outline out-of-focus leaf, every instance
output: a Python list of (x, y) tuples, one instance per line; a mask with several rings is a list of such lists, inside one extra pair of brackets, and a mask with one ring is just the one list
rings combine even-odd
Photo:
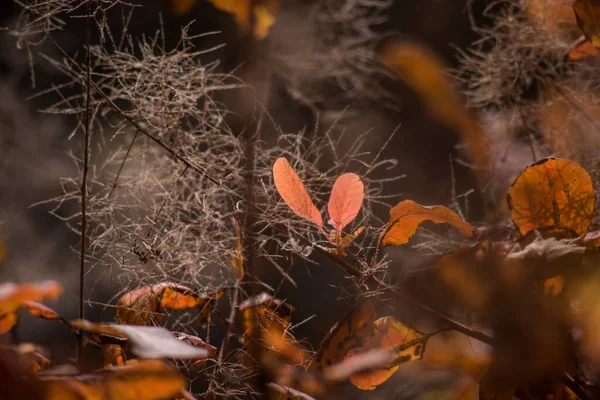
[(362, 346), (375, 333), (375, 320), (376, 316), (375, 305), (375, 301), (370, 299), (361, 302), (347, 313), (342, 319), (333, 326), (321, 342), (318, 349), (315, 357), (309, 367), (309, 370), (323, 370), (332, 365), (343, 360), (347, 353), (352, 349)]
[(390, 210), (390, 220), (380, 240), (380, 247), (391, 245), (401, 245), (407, 243), (422, 222), (429, 221), (439, 224), (444, 223), (451, 224), (467, 237), (474, 237), (477, 233), (476, 229), (471, 225), (460, 218), (457, 214), (446, 207), (442, 206), (422, 206), (411, 200), (406, 200), (399, 203)]
[(480, 185), (485, 185), (489, 174), (490, 162), (490, 153), (489, 144), (481, 124), (466, 110), (464, 103), (447, 74), (444, 72), (446, 68), (440, 59), (428, 49), (415, 43), (404, 41), (392, 43), (384, 47), (380, 55), (385, 65), (393, 71), (419, 96), (431, 115), (441, 123), (460, 134), (461, 140), (465, 144), (467, 153), (479, 178)]
[(330, 215), (329, 223), (336, 228), (338, 235), (346, 225), (356, 218), (362, 205), (364, 198), (364, 185), (357, 174), (347, 173), (340, 176), (336, 181), (333, 186), (328, 205), (328, 211)]
[(192, 10), (196, 4), (198, 0), (168, 0), (169, 8), (174, 14), (181, 15), (185, 14)]
[(393, 359), (389, 363), (387, 367), (369, 372), (356, 374), (350, 377), (352, 383), (358, 388), (362, 390), (373, 390), (392, 376), (401, 363), (421, 359), (423, 356), (428, 338), (429, 337), (409, 327), (392, 317), (384, 317), (375, 321), (375, 335), (368, 339), (361, 348), (352, 349), (348, 352), (347, 357), (355, 357), (366, 350), (379, 349), (389, 350), (393, 355)]
[(130, 325), (118, 325), (114, 324), (108, 326), (122, 335), (126, 337), (131, 344), (131, 352), (137, 356), (143, 358), (161, 358), (184, 359), (203, 359), (208, 357), (210, 353), (207, 349), (190, 345), (184, 341), (179, 340), (168, 330), (162, 327), (150, 327)]
[(533, 229), (554, 228), (564, 228), (572, 230), (581, 236), (585, 235), (591, 222), (595, 209), (595, 194), (590, 176), (583, 168), (573, 161), (563, 159), (547, 158), (529, 166), (525, 170), (513, 184), (509, 190), (507, 200), (513, 222), (522, 236)]
[(579, 28), (581, 29), (588, 40), (596, 47), (600, 47), (600, 3), (595, 0), (576, 0), (573, 5), (573, 7)]
[(3, 334), (9, 331), (15, 326), (18, 321), (18, 315), (15, 313), (6, 313), (8, 314), (1, 315), (0, 318), (0, 334)]
[(36, 302), (32, 301), (28, 301), (24, 303), (24, 309), (32, 315), (38, 318), (50, 320), (62, 320), (61, 316), (55, 311), (48, 307), (43, 304)]
[(135, 365), (114, 367), (98, 373), (45, 381), (45, 395), (44, 400), (69, 400), (73, 399), (100, 400), (159, 400), (172, 398), (182, 393), (188, 383), (186, 379), (178, 373), (176, 369), (159, 360), (144, 360)]
[(104, 365), (105, 367), (125, 365), (126, 361), (125, 353), (123, 349), (120, 345), (109, 344), (102, 346), (102, 352), (104, 360)]
[(273, 168), (274, 183), (279, 193), (289, 208), (302, 218), (313, 223), (322, 229), (323, 225), (322, 217), (319, 211), (312, 201), (302, 181), (286, 159), (282, 157), (275, 161)]
[(52, 281), (46, 281), (38, 283), (28, 283), (20, 285), (9, 283), (0, 284), (0, 315), (18, 311), (26, 301), (40, 301), (46, 299), (54, 299), (58, 297), (62, 294), (63, 290), (62, 286), (58, 282)]
[(216, 8), (233, 15), (236, 22), (239, 26), (246, 30), (250, 29), (250, 6), (253, 5), (252, 13), (254, 26), (253, 33), (257, 39), (264, 39), (268, 34), (271, 27), (275, 22), (276, 16), (280, 7), (280, 0), (209, 0)]

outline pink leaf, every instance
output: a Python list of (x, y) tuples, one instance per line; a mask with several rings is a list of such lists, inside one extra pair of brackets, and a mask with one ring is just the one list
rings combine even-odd
[(364, 186), (358, 175), (351, 173), (346, 173), (338, 178), (334, 184), (328, 205), (328, 209), (330, 216), (329, 223), (335, 227), (338, 232), (339, 232), (358, 215), (364, 199)]
[(322, 229), (322, 217), (319, 211), (312, 201), (307, 191), (299, 177), (286, 159), (284, 157), (277, 159), (273, 167), (274, 183), (279, 193), (289, 208), (302, 218), (313, 223)]

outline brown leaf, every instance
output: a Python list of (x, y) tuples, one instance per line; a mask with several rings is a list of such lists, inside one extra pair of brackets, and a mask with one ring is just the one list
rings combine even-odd
[(186, 14), (193, 9), (197, 2), (197, 0), (169, 0), (169, 7), (172, 12), (177, 15), (182, 15)]
[(104, 360), (104, 365), (105, 367), (125, 365), (126, 361), (125, 353), (123, 349), (120, 345), (109, 344), (102, 346), (102, 352)]
[(387, 366), (370, 372), (355, 374), (350, 377), (352, 383), (358, 388), (362, 390), (373, 390), (392, 376), (401, 363), (421, 359), (424, 353), (426, 344), (429, 337), (409, 327), (392, 317), (384, 317), (375, 321), (375, 335), (368, 339), (361, 348), (352, 349), (348, 352), (347, 357), (354, 357), (367, 350), (381, 349), (390, 351), (394, 356)]
[(564, 228), (572, 230), (581, 236), (585, 235), (591, 222), (595, 209), (595, 194), (590, 176), (583, 168), (573, 161), (563, 159), (547, 158), (531, 165), (520, 175), (510, 188), (507, 196), (507, 200), (513, 222), (522, 236), (534, 229), (553, 228)]
[(422, 206), (411, 200), (406, 200), (399, 203), (390, 210), (390, 220), (380, 240), (380, 247), (391, 245), (401, 245), (407, 243), (422, 222), (429, 221), (439, 224), (444, 223), (451, 224), (467, 237), (474, 237), (477, 233), (476, 229), (471, 225), (460, 218), (457, 214), (446, 207), (442, 206)]
[(367, 299), (356, 306), (345, 315), (339, 322), (335, 324), (321, 342), (318, 349), (315, 357), (309, 367), (310, 370), (317, 369), (324, 369), (344, 359), (349, 350), (361, 346), (374, 334), (375, 328), (374, 322), (376, 317), (375, 305), (375, 301), (371, 299)]
[(124, 294), (118, 301), (117, 308), (117, 321), (121, 324), (147, 325), (156, 322), (161, 322), (162, 316), (158, 314), (159, 300), (158, 295), (154, 292), (152, 287), (146, 286)]
[(573, 43), (569, 49), (565, 58), (565, 61), (575, 61), (579, 60), (584, 59), (598, 55), (598, 49), (588, 40), (583, 36)]

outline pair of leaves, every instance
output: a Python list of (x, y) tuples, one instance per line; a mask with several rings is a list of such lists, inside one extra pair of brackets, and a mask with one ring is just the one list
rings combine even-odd
[[(58, 313), (45, 305), (34, 301), (24, 301), (21, 309), (38, 318), (49, 320), (58, 320), (68, 324)], [(18, 310), (14, 312), (5, 314), (0, 317), (0, 334), (8, 332), (18, 321)]]
[(169, 282), (163, 282), (155, 285), (142, 287), (126, 293), (119, 299), (117, 307), (117, 316), (118, 322), (122, 324), (147, 325), (153, 322), (160, 322), (162, 317), (159, 313), (159, 308), (161, 307), (167, 310), (183, 310), (193, 308), (199, 308), (201, 312), (200, 320), (202, 324), (207, 322), (208, 317), (214, 308), (216, 301), (224, 294), (223, 290), (207, 295), (203, 295), (192, 289), (186, 286)]
[[(282, 157), (275, 161), (273, 168), (274, 183), (279, 193), (289, 208), (302, 218), (316, 225), (319, 229), (323, 231), (323, 223), (322, 216), (312, 200), (300, 178), (286, 159)], [(344, 227), (357, 217), (364, 199), (364, 185), (357, 174), (347, 173), (340, 176), (334, 184), (328, 204), (328, 210), (330, 217), (329, 224), (333, 226), (339, 237)]]

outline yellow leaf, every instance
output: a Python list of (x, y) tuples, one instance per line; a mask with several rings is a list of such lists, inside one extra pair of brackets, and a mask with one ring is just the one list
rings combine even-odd
[(451, 224), (467, 237), (471, 237), (475, 236), (477, 232), (474, 227), (460, 218), (457, 214), (446, 207), (442, 206), (422, 206), (411, 200), (406, 200), (399, 203), (390, 210), (390, 220), (380, 240), (380, 247), (391, 245), (401, 245), (407, 243), (422, 222), (429, 221), (439, 224), (444, 223)]

